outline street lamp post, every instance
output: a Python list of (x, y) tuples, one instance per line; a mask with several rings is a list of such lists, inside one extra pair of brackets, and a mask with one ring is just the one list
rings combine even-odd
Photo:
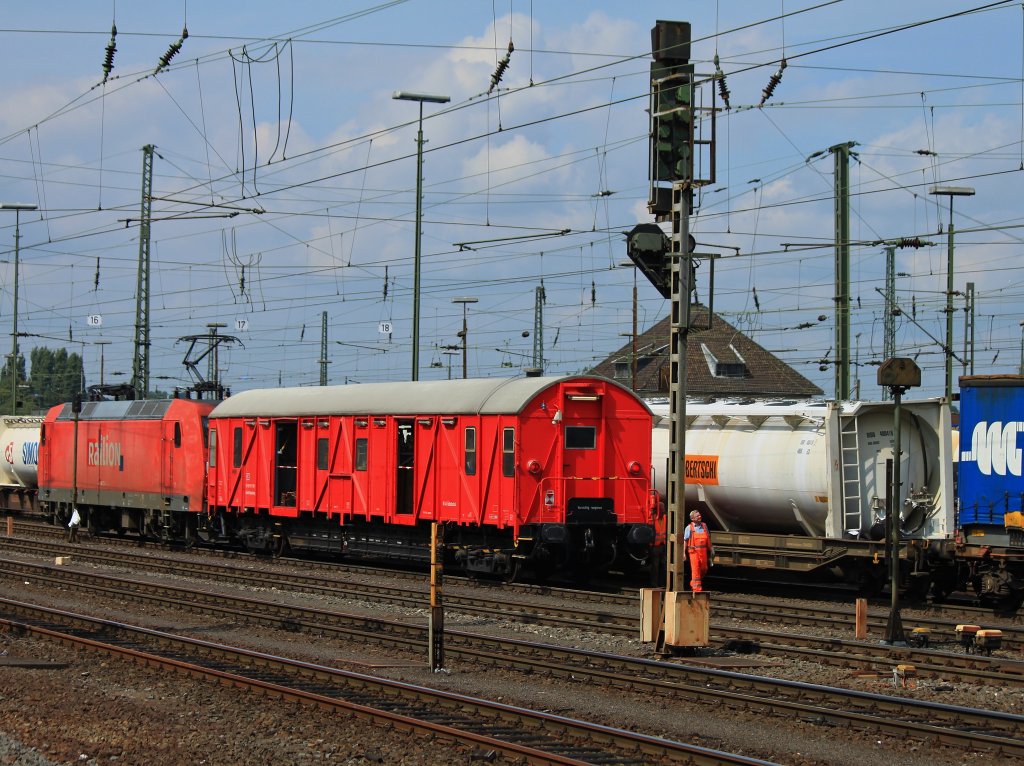
[(419, 103), (419, 113), (417, 137), (417, 165), (415, 215), (413, 308), (412, 329), (412, 366), (411, 379), (415, 381), (419, 380), (419, 344), (421, 247), (422, 205), (422, 189), (423, 135), (422, 127), (424, 102), (435, 103), (446, 103), (450, 101), (450, 97), (442, 95), (435, 95), (398, 91), (394, 91), (392, 99), (414, 101)]
[(957, 196), (971, 196), (975, 194), (975, 189), (970, 187), (936, 186), (929, 189), (929, 194), (949, 197), (949, 220), (947, 232), (947, 282), (945, 311), (946, 315), (945, 360), (945, 396), (947, 400), (952, 400), (953, 338), (953, 310), (954, 278), (954, 234), (953, 211), (953, 198)]
[(473, 303), (477, 303), (478, 299), (474, 297), (457, 297), (451, 299), (453, 303), (461, 303), (463, 307), (463, 322), (461, 334), (462, 340), (463, 364), (463, 379), (466, 379), (468, 375), (467, 354), (468, 337), (467, 310), (468, 304)]
[(11, 392), (12, 396), (11, 409), (12, 415), (17, 413), (17, 376), (16, 372), (18, 353), (18, 297), (19, 275), (20, 231), (20, 210), (36, 210), (38, 205), (26, 203), (0, 203), (0, 209), (7, 210), (14, 210), (16, 218), (14, 260), (13, 301), (13, 311), (12, 348), (10, 369), (11, 379)]

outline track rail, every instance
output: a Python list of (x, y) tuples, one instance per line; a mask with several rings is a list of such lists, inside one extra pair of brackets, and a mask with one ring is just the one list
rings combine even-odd
[(569, 766), (598, 763), (633, 764), (674, 763), (755, 766), (769, 762), (527, 709), (192, 638), (0, 598), (1, 624), (45, 638), (152, 666), (218, 682), (274, 698), (353, 714), (379, 723), (441, 736), (471, 745), (485, 747), (532, 764), (555, 764)]
[[(760, 653), (839, 666), (890, 670), (898, 663), (913, 664), (919, 676), (1010, 686), (1024, 686), (1024, 663), (1006, 658), (880, 644), (743, 627), (731, 627), (723, 622), (726, 617), (759, 622), (768, 610), (786, 617), (786, 625), (799, 624), (822, 625), (834, 630), (841, 617), (839, 610), (827, 609), (824, 614), (782, 605), (766, 610), (766, 606), (715, 596), (712, 640), (720, 646), (729, 641), (753, 642)], [(302, 573), (256, 573), (224, 563), (160, 558), (129, 553), (92, 550), (79, 546), (71, 548), (75, 560), (119, 567), (127, 562), (151, 572), (173, 575), (205, 576), (217, 581), (253, 587), (273, 587), (421, 609), (425, 603), (425, 589), (351, 582)], [(478, 594), (466, 595), (445, 594), (446, 609), (454, 612), (523, 623), (594, 631), (633, 637), (638, 636), (638, 601), (630, 601), (632, 612), (627, 613), (626, 607), (589, 609), (576, 603), (569, 607), (508, 599), (503, 589), (481, 588)], [(0, 547), (32, 554), (56, 555), (69, 549), (43, 543), (0, 538)], [(79, 580), (84, 585), (100, 578), (92, 573), (76, 575), (70, 569), (61, 569), (62, 576)], [(1016, 632), (1007, 627), (1003, 645), (1012, 649)], [(947, 623), (942, 623), (951, 638), (953, 627)], [(126, 590), (133, 587), (127, 583), (120, 586)]]
[[(736, 610), (729, 615), (741, 619), (755, 613), (761, 621), (812, 626), (848, 626), (852, 632), (854, 620), (850, 603), (857, 597), (852, 591), (818, 586), (796, 586), (792, 583), (754, 582), (754, 588), (767, 590), (763, 597), (716, 592), (716, 611)], [(908, 602), (903, 605), (906, 612), (914, 612), (914, 617), (903, 617), (909, 627), (927, 627), (935, 631), (935, 640), (954, 640), (954, 625), (966, 622), (1001, 629), (1004, 633), (1004, 646), (1010, 649), (1024, 649), (1024, 612), (999, 612), (987, 607), (948, 603), (930, 605)], [(537, 596), (548, 595), (569, 598), (578, 603), (595, 603), (608, 607), (639, 609), (639, 596), (635, 589), (620, 590), (618, 585), (600, 590), (596, 590), (481, 579), (446, 573), (446, 582), (476, 586), (485, 591)], [(332, 560), (280, 557), (273, 560), (283, 565), (293, 565), (313, 572), (355, 575), (379, 576), (386, 571), (388, 578), (423, 583), (427, 577), (422, 568), (400, 569)], [(808, 590), (821, 601), (842, 601), (843, 605), (830, 608), (822, 604), (812, 609), (781, 602), (770, 595), (780, 590), (789, 597), (795, 587), (800, 587), (799, 596)], [(62, 538), (65, 533), (49, 524), (18, 521), (14, 525), (16, 534)], [(887, 598), (884, 603), (876, 600), (869, 614), (868, 627), (884, 631), (887, 625), (890, 605)], [(168, 545), (131, 538), (98, 537), (103, 543), (167, 551)], [(244, 552), (204, 547), (202, 551), (228, 559), (267, 558)], [(737, 585), (731, 578), (717, 579), (712, 576), (710, 580), (728, 587)], [(765, 609), (766, 600), (772, 604), (770, 610)]]
[[(1024, 743), (1018, 733), (1024, 729), (1024, 716), (961, 707), (742, 674), (693, 665), (625, 657), (508, 639), (498, 639), (462, 631), (445, 631), (446, 653), (461, 660), (624, 689), (660, 698), (671, 697), (782, 716), (871, 730), (969, 749), (979, 749), (1008, 756), (1024, 757)], [(53, 576), (58, 582), (105, 593), (122, 603), (125, 598), (159, 602), (162, 607), (191, 609), (232, 621), (254, 622), (292, 631), (333, 634), (337, 640), (384, 643), (424, 655), (427, 641), (426, 629), (422, 626), (294, 606), (286, 606), (238, 596), (163, 585), (144, 584), (116, 578), (55, 568), (24, 565), (33, 569), (36, 578)], [(28, 569), (5, 566), (0, 574), (26, 576)]]

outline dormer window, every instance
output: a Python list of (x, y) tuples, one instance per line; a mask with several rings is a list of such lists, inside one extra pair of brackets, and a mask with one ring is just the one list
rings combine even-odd
[(747, 370), (745, 363), (739, 362), (716, 362), (714, 373), (715, 377), (741, 378), (746, 376)]
[(732, 352), (732, 359), (719, 360), (704, 343), (700, 345), (705, 358), (710, 374), (716, 378), (728, 378), (732, 379), (745, 378), (750, 375), (745, 361), (731, 344), (728, 349)]

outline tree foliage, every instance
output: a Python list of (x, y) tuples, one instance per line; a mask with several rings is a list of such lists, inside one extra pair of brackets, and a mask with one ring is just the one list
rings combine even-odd
[(44, 347), (37, 347), (30, 352), (31, 369), (28, 384), (33, 402), (25, 402), (25, 406), (36, 403), (44, 410), (56, 404), (70, 401), (76, 393), (83, 391), (85, 385), (83, 359), (78, 353), (69, 353), (63, 348), (54, 350)]
[(24, 413), (28, 411), (24, 399), (26, 391), (26, 383), (25, 358), (19, 354), (14, 371), (15, 377), (13, 388), (21, 405), (16, 408), (12, 403), (12, 380), (11, 357), (9, 353), (5, 358), (2, 370), (0, 374), (0, 414)]
[[(20, 353), (14, 371), (16, 377), (12, 388), (9, 354), (0, 373), (0, 414), (31, 414), (42, 413), (55, 404), (70, 401), (74, 395), (84, 388), (84, 370), (82, 357), (76, 353), (68, 353), (66, 349), (51, 350), (45, 347), (39, 347), (32, 350), (29, 355), (31, 374), (27, 374), (25, 357)], [(16, 394), (16, 403), (12, 404), (12, 389)]]

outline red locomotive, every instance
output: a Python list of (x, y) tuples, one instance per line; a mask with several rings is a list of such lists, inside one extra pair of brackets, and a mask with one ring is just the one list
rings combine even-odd
[(609, 380), (591, 377), (530, 377), (246, 391), (222, 402), (211, 414), (207, 507), (217, 534), (242, 539), (251, 549), (302, 549), (425, 560), (431, 522), (446, 523), (446, 545), (464, 570), (512, 576), (524, 564), (537, 573), (569, 569), (591, 572), (618, 560), (645, 562), (655, 543), (654, 501), (650, 474), (651, 412), (632, 392)]
[(166, 541), (190, 539), (196, 528), (196, 520), (205, 509), (205, 461), (207, 426), (206, 417), (214, 406), (213, 402), (182, 399), (167, 400), (82, 402), (79, 407), (71, 402), (53, 407), (43, 421), (40, 439), (38, 474), (40, 507), (56, 523), (65, 524), (70, 517), (73, 504), (77, 503), (84, 524), (94, 531), (130, 532)]
[(96, 531), (131, 532), (168, 541), (200, 540), (277, 553), (290, 549), (420, 560), (428, 559), (431, 522), (445, 523), (447, 551), (467, 571), (512, 576), (524, 567), (542, 575), (556, 570), (589, 573), (613, 565), (637, 566), (647, 563), (658, 542), (658, 505), (651, 478), (651, 411), (632, 391), (604, 378), (574, 376), (397, 383), (245, 391), (220, 403), (192, 400), (83, 403), (80, 414), (69, 404), (52, 408), (43, 425), (39, 468), (40, 504), (56, 523), (65, 523), (75, 501), (87, 526)]

